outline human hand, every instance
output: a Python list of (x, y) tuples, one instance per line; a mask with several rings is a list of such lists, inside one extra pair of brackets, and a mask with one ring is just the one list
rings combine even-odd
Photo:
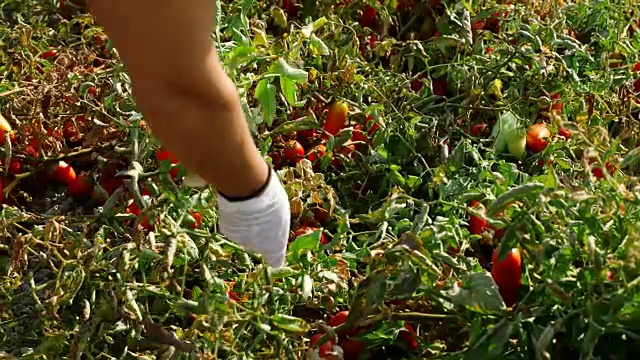
[(287, 194), (276, 172), (270, 169), (271, 173), (268, 183), (264, 190), (254, 198), (244, 201), (229, 201), (218, 193), (219, 231), (229, 239), (243, 246), (248, 251), (257, 253), (263, 256), (266, 263), (276, 268), (284, 265), (284, 261), (288, 239), (290, 223), (290, 207)]

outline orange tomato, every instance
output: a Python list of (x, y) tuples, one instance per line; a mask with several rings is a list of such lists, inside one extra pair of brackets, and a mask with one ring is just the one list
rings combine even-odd
[(548, 141), (544, 139), (551, 136), (550, 132), (546, 125), (542, 123), (538, 123), (530, 126), (527, 131), (526, 140), (526, 145), (528, 149), (534, 153), (538, 153), (544, 150), (548, 146)]
[(345, 103), (338, 101), (333, 103), (329, 109), (323, 128), (331, 135), (335, 135), (343, 129), (346, 124), (349, 107)]

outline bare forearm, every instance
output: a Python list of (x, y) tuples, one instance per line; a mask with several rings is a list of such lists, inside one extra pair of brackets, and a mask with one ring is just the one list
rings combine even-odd
[(236, 87), (221, 70), (212, 66), (210, 71), (217, 81), (201, 82), (212, 84), (211, 89), (194, 87), (183, 88), (176, 84), (169, 86), (162, 92), (155, 91), (154, 100), (145, 107), (154, 133), (170, 151), (174, 153), (189, 170), (194, 171), (210, 183), (218, 187), (223, 194), (230, 196), (244, 196), (258, 189), (264, 182), (267, 176), (268, 168), (256, 148), (247, 126), (244, 114), (238, 100)]

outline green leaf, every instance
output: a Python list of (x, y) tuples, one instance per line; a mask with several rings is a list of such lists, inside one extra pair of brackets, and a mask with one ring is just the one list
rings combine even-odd
[(309, 331), (309, 326), (306, 321), (300, 318), (288, 315), (282, 314), (277, 314), (273, 316), (272, 315), (271, 319), (274, 325), (280, 328), (291, 332), (300, 333), (305, 333)]
[(623, 169), (632, 164), (636, 163), (640, 157), (640, 147), (638, 147), (628, 152), (627, 154), (620, 165), (620, 168)]
[(272, 120), (276, 113), (276, 87), (270, 83), (268, 79), (263, 79), (257, 84), (255, 91), (255, 97), (257, 98), (261, 105), (264, 117), (268, 126), (272, 126)]
[(317, 230), (311, 233), (303, 235), (297, 237), (289, 247), (289, 254), (288, 258), (289, 262), (294, 263), (299, 262), (301, 256), (305, 253), (318, 247), (320, 243), (321, 234), (321, 230)]
[(294, 107), (297, 105), (297, 91), (296, 87), (295, 82), (288, 78), (280, 77), (280, 83), (282, 92), (285, 98), (290, 105)]
[(295, 132), (301, 130), (305, 130), (319, 128), (321, 125), (314, 120), (308, 118), (299, 119), (288, 121), (281, 124), (273, 130), (271, 132), (272, 134), (277, 133), (286, 133)]
[(528, 183), (513, 188), (501, 195), (487, 208), (487, 213), (490, 217), (494, 215), (503, 209), (508, 205), (520, 199), (536, 194), (541, 191), (544, 187), (544, 185), (540, 183)]
[(466, 274), (462, 277), (463, 287), (454, 286), (449, 292), (453, 303), (457, 305), (462, 306), (472, 311), (483, 313), (498, 311), (505, 309), (506, 307), (499, 293), (498, 288), (489, 272), (484, 271), (479, 273)]
[(274, 64), (270, 70), (271, 74), (275, 74), (281, 77), (289, 80), (294, 83), (299, 83), (306, 82), (308, 74), (306, 71), (292, 67), (282, 58), (279, 58), (277, 63)]
[(301, 32), (304, 36), (306, 38), (313, 36), (313, 32), (319, 29), (325, 25), (328, 21), (325, 17), (321, 17), (313, 22), (301, 28)]
[(329, 55), (330, 53), (329, 49), (325, 43), (319, 38), (314, 34), (312, 34), (309, 40), (309, 46), (312, 51), (316, 54), (321, 55)]

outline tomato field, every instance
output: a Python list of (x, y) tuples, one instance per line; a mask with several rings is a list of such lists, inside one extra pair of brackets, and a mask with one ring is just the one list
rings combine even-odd
[(79, 0), (1, 0), (0, 50), (0, 352), (2, 358), (47, 359), (629, 359), (640, 349), (640, 55), (640, 9), (634, 0), (463, 1), (447, 0), (336, 0), (219, 1), (213, 38), (229, 76), (235, 81), (256, 145), (282, 178), (291, 203), (291, 232), (285, 268), (273, 269), (218, 234), (215, 189), (188, 187), (179, 160), (163, 148), (136, 107), (127, 74), (112, 43)]

